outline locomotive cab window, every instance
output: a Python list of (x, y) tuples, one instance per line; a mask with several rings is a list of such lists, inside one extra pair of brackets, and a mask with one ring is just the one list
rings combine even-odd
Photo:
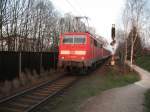
[(63, 39), (63, 43), (66, 44), (85, 44), (86, 40), (85, 36), (81, 35), (82, 36), (78, 35), (73, 35), (71, 36), (64, 36)]
[(74, 36), (74, 44), (84, 44), (85, 42), (85, 36)]
[(64, 36), (63, 39), (63, 43), (67, 44), (72, 43), (73, 43), (73, 37), (71, 36)]

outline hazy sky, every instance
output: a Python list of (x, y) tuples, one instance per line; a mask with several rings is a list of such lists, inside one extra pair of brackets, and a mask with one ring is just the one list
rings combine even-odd
[(111, 25), (115, 23), (117, 28), (120, 21), (121, 15), (124, 5), (125, 0), (52, 0), (53, 3), (56, 9), (62, 13), (62, 14), (70, 12), (74, 15), (77, 16), (88, 16), (90, 18), (89, 21), (90, 25), (95, 27), (97, 33), (102, 36), (106, 38), (106, 39), (110, 41)]

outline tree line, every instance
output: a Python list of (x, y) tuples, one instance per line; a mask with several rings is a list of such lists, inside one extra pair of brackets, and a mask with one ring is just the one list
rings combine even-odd
[(130, 60), (132, 66), (133, 61), (135, 60), (138, 55), (142, 54), (142, 50), (146, 47), (150, 47), (150, 23), (150, 15), (149, 10), (150, 12), (149, 5), (150, 4), (149, 0), (126, 0), (125, 7), (122, 16), (122, 23), (123, 27), (119, 29), (118, 28), (117, 35), (117, 39), (119, 44), (117, 49), (116, 52), (119, 56), (120, 55), (122, 63), (127, 62), (125, 61)]
[[(64, 32), (71, 31), (84, 31), (89, 30), (89, 29), (85, 22), (78, 18), (68, 13), (63, 16), (57, 11), (50, 0), (0, 0), (0, 50), (3, 51), (31, 51), (36, 52), (45, 51), (56, 50), (58, 45), (59, 38), (59, 34)], [(93, 28), (90, 28), (91, 31), (94, 31)]]

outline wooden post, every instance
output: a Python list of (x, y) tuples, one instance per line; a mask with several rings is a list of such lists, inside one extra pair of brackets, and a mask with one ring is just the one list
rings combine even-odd
[(19, 55), (19, 75), (20, 77), (22, 71), (21, 68), (22, 64), (21, 57), (22, 59), (22, 54), (20, 50)]

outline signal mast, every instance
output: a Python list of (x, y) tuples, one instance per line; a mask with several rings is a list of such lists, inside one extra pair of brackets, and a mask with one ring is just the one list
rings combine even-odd
[(112, 24), (111, 32), (112, 42), (110, 44), (112, 47), (112, 54), (111, 65), (115, 65), (115, 46), (116, 42), (115, 37), (115, 24)]

